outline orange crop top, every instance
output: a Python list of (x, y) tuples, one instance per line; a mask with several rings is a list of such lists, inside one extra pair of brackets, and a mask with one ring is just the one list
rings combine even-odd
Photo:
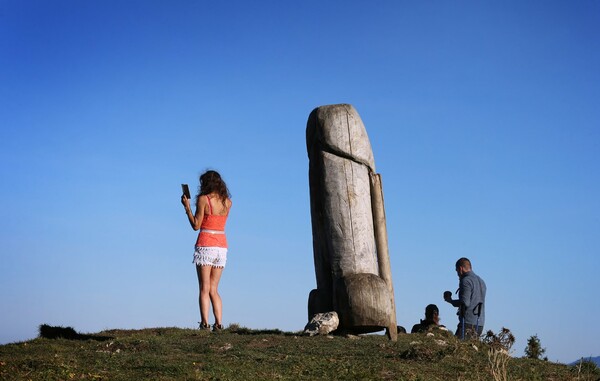
[[(197, 239), (196, 246), (211, 247), (218, 247), (227, 248), (227, 243), (226, 236), (224, 232), (229, 210), (226, 215), (214, 215), (212, 209), (210, 198), (207, 195), (209, 210), (209, 214), (205, 214), (202, 221), (201, 228)], [(223, 233), (216, 233), (206, 232), (203, 230), (208, 230), (217, 231)]]

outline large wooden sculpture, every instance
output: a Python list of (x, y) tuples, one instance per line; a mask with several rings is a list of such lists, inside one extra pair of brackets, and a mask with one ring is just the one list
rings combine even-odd
[(309, 162), (309, 174), (313, 244), (317, 289), (310, 291), (308, 307), (309, 319), (316, 313), (336, 311), (340, 319), (340, 330), (352, 333), (376, 332), (386, 328), (388, 336), (394, 341), (397, 337), (394, 295), (390, 268), (382, 190), (380, 176), (376, 174), (374, 160), (370, 142), (360, 116), (351, 105), (342, 104), (319, 107), (312, 111), (308, 119), (306, 133)]

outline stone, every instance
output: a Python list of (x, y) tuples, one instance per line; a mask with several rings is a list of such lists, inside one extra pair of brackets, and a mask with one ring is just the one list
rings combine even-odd
[(337, 329), (339, 325), (339, 321), (338, 314), (334, 311), (330, 312), (316, 314), (306, 326), (304, 330), (304, 334), (311, 336), (320, 335), (327, 335)]

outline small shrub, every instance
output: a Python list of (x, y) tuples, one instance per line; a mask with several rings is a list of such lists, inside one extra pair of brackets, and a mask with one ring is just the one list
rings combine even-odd
[(241, 329), (242, 328), (239, 323), (230, 323), (227, 329), (231, 332), (233, 332), (233, 333)]
[(488, 346), (488, 362), (490, 369), (490, 371), (495, 381), (508, 381), (507, 365), (510, 359), (510, 351), (516, 339), (509, 329), (503, 327), (497, 335), (492, 330), (488, 331), (482, 341)]
[(581, 381), (595, 381), (600, 380), (600, 370), (595, 363), (587, 359), (582, 358), (574, 367), (574, 369), (577, 374), (576, 380)]
[(52, 339), (56, 339), (60, 338), (73, 340), (78, 338), (78, 334), (72, 327), (52, 326), (45, 324), (39, 325), (39, 336), (43, 338)]
[(532, 359), (540, 359), (547, 349), (542, 348), (540, 340), (537, 335), (533, 335), (528, 339), (527, 346), (525, 350), (526, 357)]

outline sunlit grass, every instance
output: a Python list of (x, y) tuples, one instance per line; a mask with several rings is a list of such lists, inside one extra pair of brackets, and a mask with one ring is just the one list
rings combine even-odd
[[(255, 330), (233, 325), (221, 332), (215, 333), (197, 330), (173, 328), (162, 328), (138, 330), (110, 330), (96, 334), (101, 340), (95, 340), (93, 334), (85, 340), (39, 339), (0, 346), (0, 380), (255, 380), (345, 380), (367, 379), (398, 380), (492, 380), (486, 345), (479, 342), (459, 342), (450, 334), (441, 332), (428, 336), (424, 334), (400, 335), (397, 342), (391, 342), (383, 335), (313, 337), (277, 330)], [(573, 367), (536, 360), (511, 358), (507, 365), (510, 379), (531, 380), (577, 380), (577, 372)]]

